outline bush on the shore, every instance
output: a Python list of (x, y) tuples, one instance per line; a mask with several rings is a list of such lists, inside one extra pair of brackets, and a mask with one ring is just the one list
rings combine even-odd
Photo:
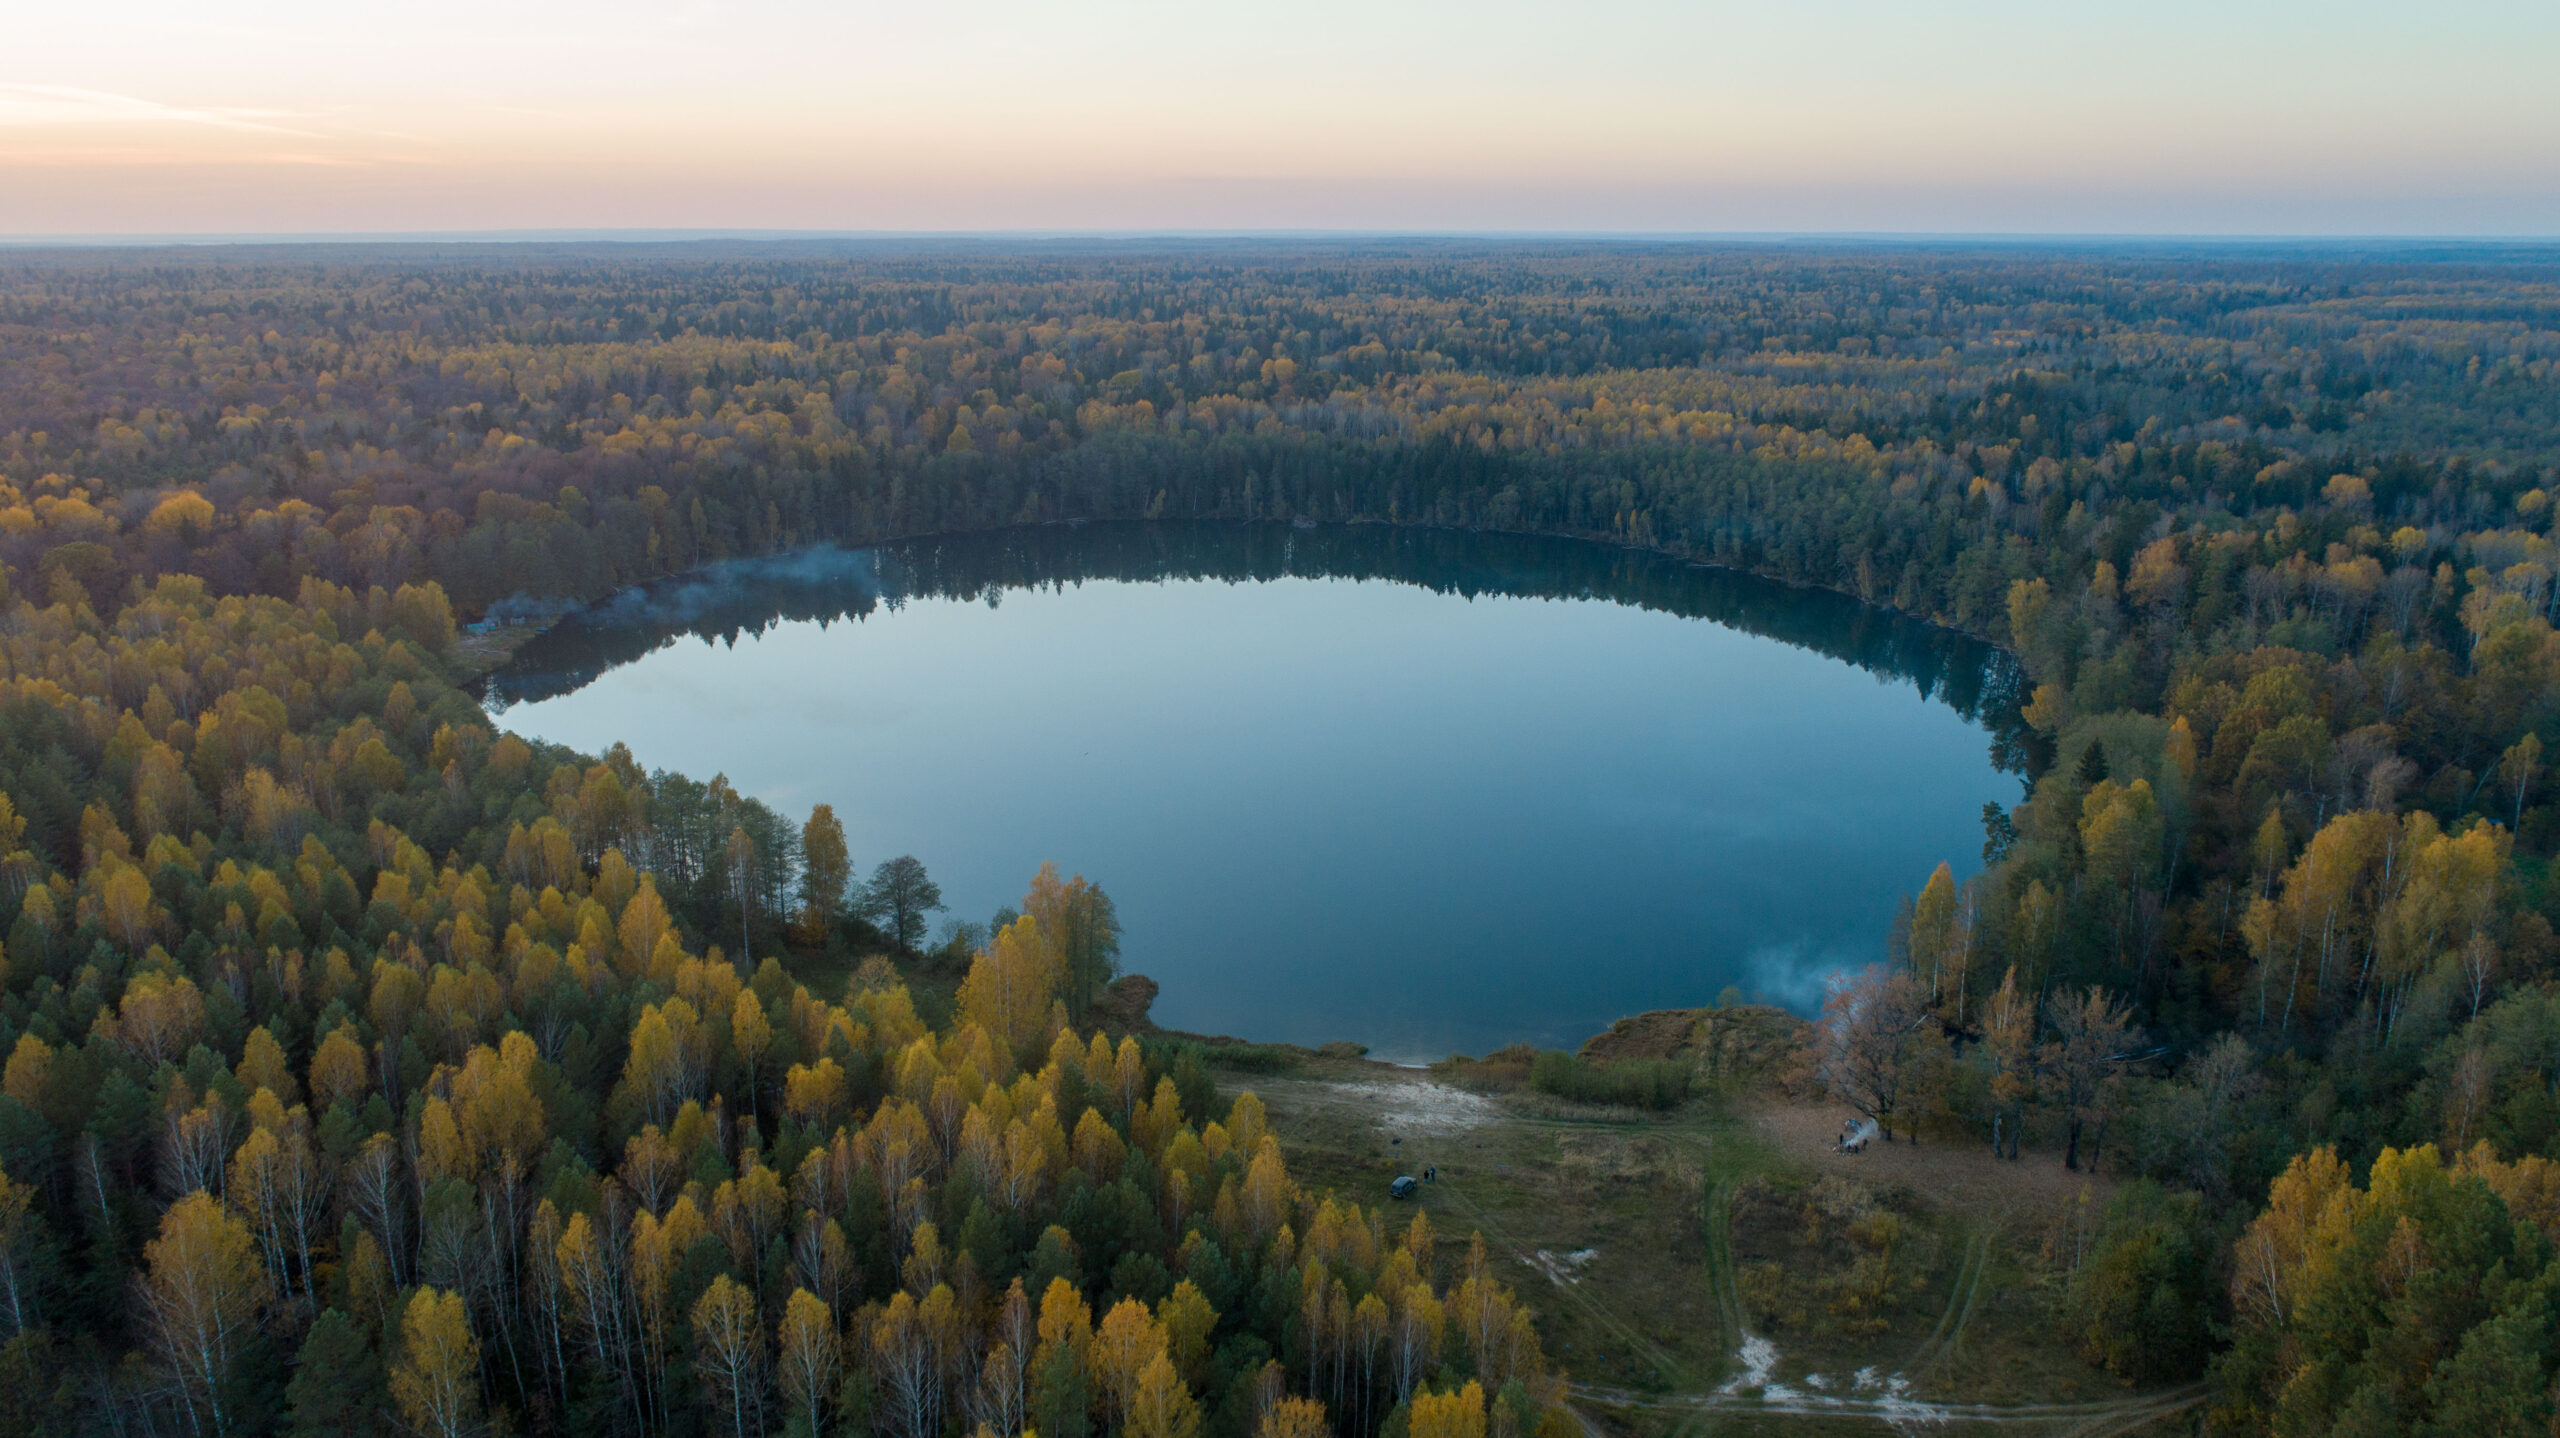
[(1663, 1110), (1675, 1108), (1688, 1099), (1694, 1075), (1692, 1065), (1678, 1060), (1633, 1060), (1601, 1065), (1561, 1051), (1539, 1052), (1529, 1069), (1529, 1086), (1536, 1091), (1578, 1102)]
[(1294, 1070), (1304, 1062), (1304, 1052), (1288, 1045), (1238, 1043), (1207, 1045), (1197, 1050), (1203, 1061), (1217, 1068), (1256, 1074), (1276, 1074)]

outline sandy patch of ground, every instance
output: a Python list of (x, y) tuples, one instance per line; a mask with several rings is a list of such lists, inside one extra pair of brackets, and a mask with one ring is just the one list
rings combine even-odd
[(1519, 1261), (1541, 1273), (1558, 1286), (1581, 1284), (1588, 1265), (1600, 1256), (1597, 1248), (1586, 1248), (1560, 1254), (1542, 1247)]
[(1256, 1090), (1269, 1103), (1291, 1110), (1324, 1112), (1367, 1119), (1389, 1137), (1453, 1136), (1499, 1122), (1506, 1116), (1503, 1109), (1488, 1097), (1418, 1077), (1411, 1079), (1375, 1078), (1340, 1081), (1313, 1079), (1265, 1079), (1237, 1086)]
[(1459, 1134), (1500, 1120), (1504, 1113), (1487, 1097), (1431, 1081), (1406, 1083), (1355, 1083), (1341, 1086), (1349, 1096), (1372, 1099), (1380, 1104), (1379, 1126), (1394, 1136)]

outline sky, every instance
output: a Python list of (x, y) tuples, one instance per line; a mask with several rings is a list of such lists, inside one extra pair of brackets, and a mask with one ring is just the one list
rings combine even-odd
[(14, 6), (0, 50), (0, 236), (604, 229), (817, 230), (1812, 232), (2560, 236), (2560, 5), (2550, 0), (2161, 0), (2103, 5), (2062, 0), (1290, 0), (1289, 4), (860, 0), (449, 0), (436, 4), (292, 0), (89, 0)]

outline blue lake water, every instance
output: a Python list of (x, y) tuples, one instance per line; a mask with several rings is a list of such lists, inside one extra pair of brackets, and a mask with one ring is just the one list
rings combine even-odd
[(503, 727), (592, 752), (625, 741), (643, 764), (729, 780), (795, 819), (827, 801), (844, 821), (859, 872), (899, 852), (922, 858), (959, 917), (983, 921), (1050, 858), (1106, 888), (1125, 927), (1123, 966), (1162, 982), (1154, 1017), (1171, 1028), (1304, 1042), (1355, 1039), (1385, 1058), (1420, 1059), (1520, 1042), (1569, 1047), (1628, 1012), (1712, 1002), (1724, 989), (1809, 1009), (1826, 973), (1880, 959), (1896, 902), (1942, 860), (1977, 868), (1982, 804), (2020, 795), (1994, 716), (2015, 714), (2013, 669), (1989, 646), (1825, 594), (1577, 541), (1364, 527), (1094, 525), (1013, 531), (732, 563), (607, 600), (530, 642), (490, 688)]

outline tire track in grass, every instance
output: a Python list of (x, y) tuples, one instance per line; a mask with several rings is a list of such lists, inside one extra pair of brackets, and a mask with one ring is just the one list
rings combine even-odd
[[(1733, 1185), (1729, 1179), (1710, 1178), (1704, 1185), (1699, 1210), (1702, 1238), (1702, 1268), (1714, 1299), (1718, 1321), (1717, 1372), (1710, 1376), (1710, 1382), (1721, 1382), (1733, 1367), (1746, 1333), (1731, 1245), (1731, 1208)], [(1680, 1417), (1665, 1434), (1665, 1438), (1683, 1438), (1710, 1425), (1711, 1413), (1699, 1408)]]
[[(1504, 1121), (1526, 1127), (1641, 1133), (1681, 1146), (1693, 1145), (1706, 1180), (1700, 1211), (1706, 1274), (1718, 1318), (1717, 1371), (1702, 1378), (1689, 1365), (1578, 1286), (1555, 1285), (1561, 1298), (1652, 1363), (1662, 1379), (1676, 1390), (1701, 1390), (1722, 1379), (1743, 1339), (1744, 1325), (1730, 1242), (1732, 1176), (1717, 1174), (1727, 1149), (1735, 1153), (1732, 1163), (1748, 1167), (1753, 1160), (1733, 1138), (1738, 1128), (1729, 1114), (1715, 1113), (1668, 1122), (1638, 1118), (1575, 1118), (1510, 1116)], [(1489, 1237), (1525, 1263), (1528, 1253), (1444, 1174), (1440, 1186)], [(1678, 1438), (1698, 1421), (1694, 1416), (1681, 1422), (1664, 1438)]]
[(1716, 1394), (1650, 1395), (1598, 1385), (1572, 1384), (1575, 1398), (1601, 1408), (1659, 1413), (1686, 1411), (1681, 1428), (1711, 1420), (1717, 1415), (1748, 1415), (1757, 1420), (1802, 1420), (1837, 1424), (1843, 1420), (1873, 1422), (1899, 1431), (1965, 1425), (2036, 1427), (2059, 1438), (2116, 1438), (2204, 1403), (2212, 1394), (2211, 1382), (2197, 1382), (2180, 1388), (2121, 1398), (2082, 1402), (2007, 1405), (1933, 1402), (1909, 1398), (1833, 1396), (1796, 1393), (1782, 1398)]
[(1710, 1180), (1701, 1199), (1700, 1210), (1706, 1277), (1714, 1296), (1718, 1316), (1720, 1351), (1729, 1359), (1742, 1343), (1747, 1326), (1738, 1291), (1738, 1278), (1731, 1245), (1731, 1217), (1733, 1185), (1725, 1180)]
[(1950, 1290), (1947, 1307), (1933, 1332), (1905, 1362), (1904, 1373), (1915, 1382), (1950, 1357), (1977, 1305), (1989, 1255), (1998, 1227), (1996, 1221), (1970, 1228), (1959, 1270)]
[[(1658, 1375), (1675, 1389), (1695, 1387), (1695, 1379), (1686, 1364), (1632, 1324), (1582, 1290), (1583, 1285), (1552, 1285), (1561, 1299), (1626, 1344), (1633, 1351), (1652, 1362)], [(1528, 1252), (1464, 1193), (1461, 1186), (1444, 1173), (1438, 1185), (1488, 1238), (1515, 1259), (1534, 1267)]]
[(1738, 1268), (1732, 1241), (1733, 1203), (1742, 1179), (1766, 1168), (1770, 1157), (1745, 1136), (1746, 1130), (1729, 1115), (1722, 1115), (1691, 1135), (1697, 1145), (1703, 1189), (1700, 1216), (1707, 1278), (1714, 1293), (1720, 1328), (1718, 1382), (1729, 1376), (1748, 1334), (1748, 1315), (1739, 1293)]
[(2208, 1380), (2175, 1389), (2127, 1400), (2121, 1412), (2091, 1416), (2062, 1431), (2056, 1438), (2119, 1438), (2201, 1405), (2212, 1396), (2213, 1384)]

